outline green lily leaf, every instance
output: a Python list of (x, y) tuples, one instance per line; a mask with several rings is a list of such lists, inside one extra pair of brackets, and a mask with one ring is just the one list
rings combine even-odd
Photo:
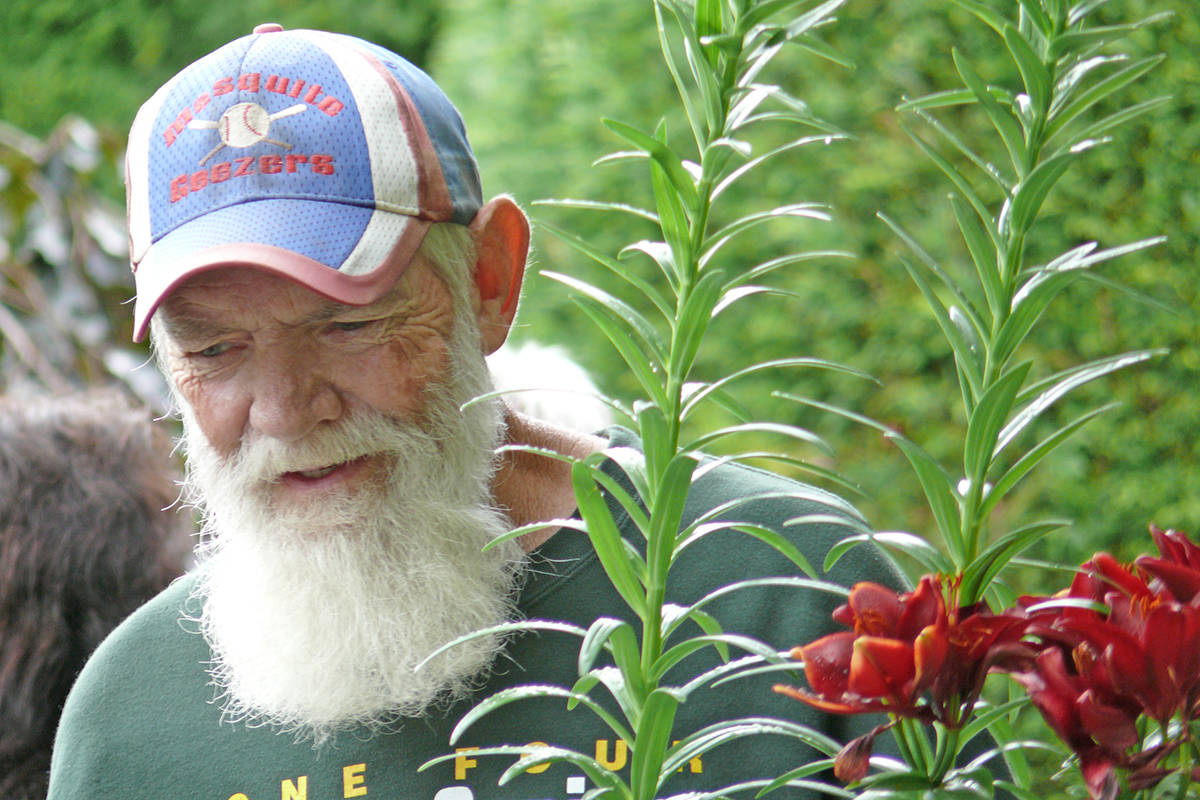
[(1109, 26), (1101, 26), (1065, 33), (1055, 39), (1050, 49), (1049, 56), (1055, 60), (1067, 52), (1091, 49), (1123, 38), (1143, 28), (1168, 19), (1172, 16), (1172, 12), (1160, 12), (1135, 23)]
[(896, 432), (887, 436), (898, 446), (914, 468), (940, 532), (949, 550), (957, 559), (961, 559), (965, 551), (965, 545), (962, 539), (959, 501), (954, 489), (953, 481), (936, 461), (914, 442)]
[(449, 650), (461, 644), (480, 638), (517, 632), (528, 632), (532, 631), (566, 633), (581, 637), (586, 636), (587, 631), (580, 627), (569, 623), (541, 620), (534, 620), (514, 621), (477, 630), (456, 638), (442, 645), (428, 655), (413, 668), (419, 670), (430, 661)]
[[(1033, 22), (1042, 39), (1049, 40), (1053, 36), (1054, 28), (1053, 23), (1041, 6), (1038, 0), (1019, 0), (1020, 6), (1027, 18)], [(1013, 26), (1006, 26), (1003, 35), (1007, 36), (1008, 30)]]
[(996, 575), (1016, 556), (1050, 533), (1070, 525), (1070, 520), (1051, 520), (1024, 526), (1011, 532), (995, 542), (969, 564), (962, 574), (962, 598), (978, 598)]
[(657, 791), (663, 779), (659, 772), (671, 738), (674, 716), (682, 699), (675, 691), (659, 688), (651, 692), (642, 711), (641, 718), (637, 723), (636, 738), (637, 746), (633, 751), (630, 761), (630, 788), (635, 798), (652, 798), (657, 796)]
[(1010, 113), (1006, 111), (992, 95), (982, 80), (959, 53), (956, 48), (952, 52), (953, 59), (959, 74), (972, 92), (999, 134), (1007, 150), (1018, 177), (1025, 175), (1029, 155), (1024, 146), (1019, 128)]
[(1002, 17), (991, 8), (978, 0), (952, 0), (953, 3), (973, 14), (990, 27), (998, 34), (1002, 36), (1005, 23)]
[(661, 167), (686, 208), (693, 211), (698, 207), (698, 197), (694, 180), (683, 164), (679, 156), (662, 141), (632, 126), (615, 120), (606, 119), (602, 122), (612, 131), (649, 154), (652, 160)]
[[(721, 530), (732, 530), (749, 535), (773, 547), (792, 562), (805, 574), (816, 580), (817, 574), (807, 559), (791, 541), (778, 532), (758, 525), (728, 521), (719, 521), (691, 526), (682, 534), (674, 549), (674, 557), (678, 557), (684, 549), (710, 534)], [(839, 518), (838, 523), (845, 525), (847, 520)]]
[(1065, 103), (1061, 108), (1051, 108), (1050, 122), (1047, 127), (1047, 138), (1051, 138), (1066, 125), (1097, 103), (1136, 80), (1159, 64), (1166, 56), (1158, 55), (1135, 60), (1098, 82), (1088, 89), (1080, 92), (1075, 99)]
[(951, 194), (950, 200), (957, 224), (970, 253), (985, 294), (987, 305), (993, 320), (1004, 312), (1005, 294), (1000, 275), (1000, 260), (995, 238), (980, 223), (977, 217), (973, 215), (965, 202), (956, 194)]
[(1012, 409), (1018, 393), (1032, 366), (1032, 362), (1027, 362), (1006, 373), (988, 388), (970, 415), (968, 429), (964, 447), (964, 474), (972, 480), (984, 480), (991, 463), (998, 434)]
[(683, 511), (689, 492), (693, 473), (697, 465), (696, 458), (688, 452), (676, 455), (668, 462), (651, 515), (650, 545), (647, 557), (651, 589), (665, 589), (667, 574), (672, 562), (672, 554), (675, 548), (676, 533), (679, 529)]
[[(1029, 43), (1015, 26), (1006, 25), (1003, 34), (1004, 40), (1020, 71), (1025, 89), (1031, 99), (1039, 117), (1045, 114), (1049, 107), (1051, 98), (1051, 76), (1050, 72)], [(1027, 11), (1037, 4), (1022, 0), (1022, 7)], [(1051, 25), (1048, 19), (1041, 13), (1039, 25)], [(1042, 34), (1048, 38), (1051, 34), (1047, 28)]]
[(629, 738), (629, 730), (601, 705), (584, 694), (575, 693), (558, 686), (550, 685), (524, 685), (502, 690), (482, 700), (471, 708), (457, 723), (450, 737), (450, 744), (455, 744), (474, 723), (496, 710), (511, 703), (533, 698), (560, 697), (586, 707), (605, 723), (618, 737)]
[(827, 554), (824, 565), (826, 571), (830, 570), (845, 553), (862, 543), (872, 542), (891, 552), (906, 556), (921, 565), (927, 572), (947, 574), (954, 572), (954, 567), (943, 553), (923, 538), (910, 533), (895, 531), (885, 531), (859, 534), (844, 538), (833, 546)]
[(701, 246), (702, 253), (701, 257), (704, 262), (708, 262), (718, 250), (737, 234), (750, 230), (764, 223), (784, 218), (804, 218), (830, 222), (831, 218), (826, 204), (812, 203), (796, 203), (744, 216), (728, 224), (705, 239)]
[(1076, 388), (1098, 378), (1124, 368), (1147, 360), (1158, 355), (1164, 354), (1165, 350), (1147, 350), (1133, 352), (1094, 361), (1081, 367), (1066, 372), (1065, 377), (1033, 398), (1000, 432), (996, 452), (1000, 452), (1037, 417), (1064, 395)]
[(811, 431), (795, 426), (778, 423), (760, 422), (754, 422), (717, 429), (704, 434), (689, 442), (686, 449), (694, 451), (701, 451), (714, 442), (725, 437), (747, 433), (774, 433), (809, 443), (832, 455), (831, 447), (820, 437)]
[(749, 717), (740, 719), (727, 720), (704, 728), (686, 737), (671, 748), (661, 768), (664, 778), (697, 757), (732, 740), (752, 735), (780, 735), (795, 739), (827, 755), (836, 754), (842, 746), (823, 733), (807, 726), (785, 720), (762, 717)]
[(589, 627), (580, 646), (577, 663), (578, 674), (582, 676), (591, 671), (597, 658), (604, 650), (609, 641), (618, 631), (627, 630), (629, 634), (633, 634), (632, 628), (628, 622), (610, 617), (598, 617)]
[[(650, 300), (667, 321), (673, 317), (673, 309), (658, 290), (616, 260), (609, 257), (581, 238), (545, 221), (536, 220), (537, 228), (546, 230), (573, 248), (600, 264), (636, 289), (642, 295)], [(673, 265), (668, 275), (673, 276)]]
[(709, 270), (702, 275), (685, 301), (678, 315), (668, 368), (669, 374), (686, 377), (690, 371), (707, 330), (717, 303), (721, 297), (725, 274), (717, 270)]
[(987, 494), (981, 507), (980, 513), (981, 517), (986, 517), (1014, 486), (1046, 456), (1055, 449), (1076, 431), (1097, 416), (1116, 407), (1118, 403), (1112, 403), (1093, 410), (1060, 429), (1045, 439), (1019, 459), (1013, 466), (1008, 469)]
[(645, 568), (644, 564), (635, 567), (622, 543), (620, 534), (588, 470), (584, 465), (578, 463), (573, 466), (571, 474), (573, 486), (581, 515), (588, 528), (589, 536), (600, 562), (615, 588), (629, 607), (640, 617), (644, 617), (646, 612), (645, 600), (637, 573)]
[(856, 368), (817, 358), (800, 357), (777, 359), (752, 365), (735, 371), (716, 381), (703, 387), (689, 396), (685, 404), (685, 412), (701, 402), (711, 393), (717, 391), (742, 378), (761, 371), (779, 369), (789, 367), (806, 367), (827, 370), (849, 375), (879, 384), (877, 379)]

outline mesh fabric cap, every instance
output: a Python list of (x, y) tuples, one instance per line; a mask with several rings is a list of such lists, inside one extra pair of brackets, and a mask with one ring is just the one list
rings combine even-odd
[(459, 113), (428, 76), (396, 54), (357, 38), (316, 31), (286, 31), (268, 24), (200, 59), (169, 81), (142, 107), (131, 129), (127, 160), (127, 190), (132, 262), (136, 280), (135, 339), (141, 338), (156, 307), (176, 286), (197, 272), (221, 266), (250, 265), (290, 278), (342, 303), (368, 304), (388, 289), (409, 263), (431, 222), (469, 223), (482, 204), (478, 172)]

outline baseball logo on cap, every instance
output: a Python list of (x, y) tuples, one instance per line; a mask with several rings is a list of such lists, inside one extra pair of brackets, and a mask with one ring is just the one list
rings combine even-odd
[(204, 164), (224, 147), (247, 148), (264, 141), (291, 151), (293, 145), (268, 137), (272, 121), (304, 112), (308, 108), (303, 102), (271, 114), (260, 104), (252, 102), (242, 102), (229, 107), (217, 121), (194, 119), (186, 126), (191, 129), (217, 129), (221, 142), (200, 160), (200, 166)]

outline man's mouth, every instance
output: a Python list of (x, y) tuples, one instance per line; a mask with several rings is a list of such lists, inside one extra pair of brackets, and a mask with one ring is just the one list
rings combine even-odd
[(319, 467), (289, 471), (282, 473), (280, 479), (286, 483), (307, 483), (320, 482), (331, 476), (337, 479), (336, 473), (348, 479), (368, 460), (369, 456), (361, 456), (355, 459)]
[(321, 478), (331, 473), (342, 464), (335, 464), (313, 470), (302, 470), (294, 473), (306, 479), (316, 479)]

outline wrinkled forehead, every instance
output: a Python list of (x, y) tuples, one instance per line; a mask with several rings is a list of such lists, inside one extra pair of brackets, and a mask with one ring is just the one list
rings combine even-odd
[(347, 304), (331, 298), (303, 284), (260, 270), (232, 267), (211, 270), (194, 276), (182, 284), (165, 299), (155, 316), (163, 332), (175, 339), (207, 329), (218, 330), (240, 328), (251, 329), (272, 322), (305, 322), (326, 320), (354, 310), (380, 309), (394, 305), (402, 294), (399, 286), (394, 286), (373, 302), (362, 304)]

